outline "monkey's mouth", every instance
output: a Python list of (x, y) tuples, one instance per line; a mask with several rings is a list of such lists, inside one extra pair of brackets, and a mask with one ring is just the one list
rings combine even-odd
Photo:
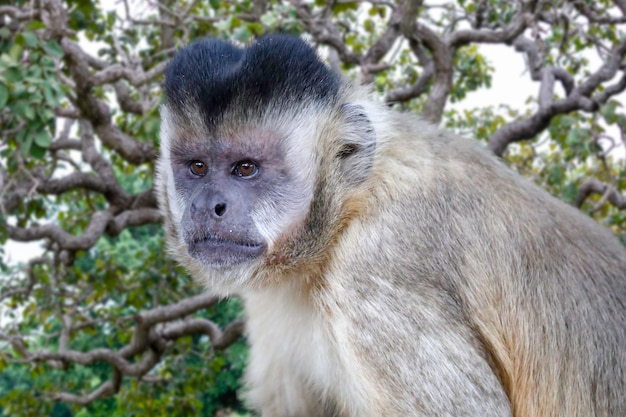
[(249, 240), (228, 239), (214, 234), (208, 234), (203, 236), (193, 238), (188, 243), (188, 251), (189, 255), (203, 263), (215, 267), (227, 266), (243, 262), (258, 257), (263, 254), (264, 244)]

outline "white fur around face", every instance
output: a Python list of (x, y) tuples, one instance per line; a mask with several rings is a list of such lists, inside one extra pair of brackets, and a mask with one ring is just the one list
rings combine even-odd
[(160, 109), (161, 119), (160, 144), (160, 157), (158, 160), (156, 170), (160, 180), (157, 181), (161, 188), (159, 192), (160, 197), (164, 192), (167, 196), (167, 203), (171, 211), (173, 217), (172, 221), (175, 226), (180, 229), (180, 225), (185, 208), (184, 204), (184, 200), (182, 196), (171, 191), (176, 190), (174, 182), (174, 178), (171, 161), (171, 140), (176, 135), (174, 122), (167, 106), (162, 105)]
[(319, 164), (316, 149), (320, 133), (318, 128), (320, 115), (310, 111), (306, 118), (289, 116), (288, 120), (280, 119), (274, 119), (265, 123), (272, 126), (273, 131), (279, 132), (277, 136), (282, 137), (281, 144), (284, 148), (285, 154), (284, 162), (294, 188), (273, 191), (275, 198), (265, 200), (257, 207), (252, 215), (253, 220), (259, 232), (265, 240), (270, 251), (278, 238), (287, 234), (304, 221), (313, 198), (315, 181)]

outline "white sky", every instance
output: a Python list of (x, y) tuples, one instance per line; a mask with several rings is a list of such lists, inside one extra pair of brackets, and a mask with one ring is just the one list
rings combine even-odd
[(479, 50), (486, 56), (487, 60), (495, 69), (492, 75), (492, 85), (490, 89), (482, 89), (468, 94), (467, 98), (454, 106), (460, 108), (474, 108), (492, 105), (506, 104), (515, 109), (523, 109), (529, 96), (536, 96), (540, 85), (532, 81), (525, 67), (523, 55), (514, 51), (512, 47), (503, 45), (480, 45)]

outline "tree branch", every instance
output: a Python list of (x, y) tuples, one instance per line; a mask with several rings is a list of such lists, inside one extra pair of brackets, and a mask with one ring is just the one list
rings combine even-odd
[(594, 194), (598, 195), (605, 196), (612, 205), (619, 209), (626, 209), (626, 196), (620, 194), (611, 186), (595, 179), (588, 179), (578, 188), (578, 195), (574, 204), (580, 209), (587, 198)]
[[(3, 339), (9, 339), (19, 350), (28, 362), (56, 361), (86, 365), (90, 365), (100, 361), (105, 362), (113, 368), (113, 379), (106, 382), (90, 393), (83, 395), (77, 395), (69, 393), (59, 393), (54, 395), (55, 399), (82, 405), (88, 404), (99, 398), (115, 394), (119, 389), (123, 375), (138, 377), (144, 376), (158, 364), (167, 346), (179, 338), (200, 333), (208, 336), (214, 349), (225, 349), (237, 340), (244, 332), (244, 320), (235, 320), (223, 331), (213, 322), (200, 318), (194, 318), (178, 321), (218, 302), (219, 298), (205, 292), (171, 305), (161, 306), (135, 315), (136, 325), (131, 343), (117, 351), (104, 348), (99, 348), (84, 352), (60, 348), (58, 352), (43, 350), (31, 354), (20, 340), (1, 334)], [(160, 330), (156, 330), (155, 326), (161, 323), (166, 324)], [(129, 360), (141, 354), (141, 360)]]
[[(548, 74), (542, 76), (542, 84), (540, 90), (540, 108), (528, 118), (508, 123), (496, 131), (488, 143), (488, 148), (500, 157), (509, 144), (534, 137), (548, 126), (554, 116), (577, 110), (590, 111), (595, 111), (611, 97), (623, 91), (626, 86), (626, 81), (623, 76), (619, 82), (592, 96), (591, 95), (603, 82), (611, 80), (620, 69), (620, 65), (626, 54), (626, 42), (621, 42), (613, 50), (609, 59), (593, 73), (577, 86), (573, 87), (566, 87), (566, 91), (570, 89), (567, 97), (559, 100), (553, 100), (552, 95), (553, 79), (552, 75), (557, 73), (548, 68)], [(532, 53), (532, 49), (524, 46), (524, 50)], [(527, 45), (524, 40), (519, 45)], [(540, 75), (542, 70), (537, 70)]]

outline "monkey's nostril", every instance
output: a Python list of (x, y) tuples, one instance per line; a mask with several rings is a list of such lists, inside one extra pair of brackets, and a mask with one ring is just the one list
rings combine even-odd
[(215, 214), (220, 217), (223, 216), (226, 210), (226, 204), (222, 203), (215, 205)]

